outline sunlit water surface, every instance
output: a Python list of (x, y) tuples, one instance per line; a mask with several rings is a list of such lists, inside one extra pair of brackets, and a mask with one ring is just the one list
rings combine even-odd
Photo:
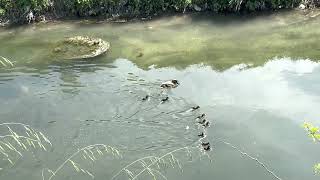
[[(120, 150), (122, 158), (103, 157), (94, 164), (79, 159), (78, 161), (95, 175), (95, 179), (109, 179), (125, 165), (139, 158), (150, 155), (161, 155), (178, 148), (186, 146), (194, 147), (199, 145), (198, 133), (203, 130), (196, 125), (195, 117), (202, 113), (206, 113), (211, 125), (207, 130), (207, 138), (203, 141), (209, 141), (214, 149), (208, 153), (212, 161), (198, 149), (202, 157), (195, 156), (192, 162), (182, 160), (184, 172), (170, 168), (164, 172), (168, 179), (185, 180), (201, 179), (256, 180), (274, 179), (258, 164), (222, 143), (215, 140), (219, 138), (231, 143), (265, 163), (272, 171), (285, 180), (318, 179), (313, 173), (312, 167), (318, 160), (318, 146), (309, 139), (301, 126), (304, 121), (319, 123), (320, 115), (320, 67), (318, 61), (320, 57), (320, 22), (318, 17), (310, 18), (296, 12), (283, 12), (259, 17), (215, 17), (192, 15), (167, 17), (147, 22), (135, 22), (123, 24), (111, 23), (96, 23), (89, 21), (75, 21), (33, 25), (0, 30), (0, 55), (9, 58), (15, 67), (0, 67), (0, 122), (19, 122), (27, 124), (45, 133), (50, 139), (53, 145), (47, 152), (37, 150), (32, 153), (28, 152), (13, 165), (5, 161), (0, 161), (0, 179), (7, 180), (25, 179), (32, 180), (41, 179), (41, 172), (43, 168), (55, 169), (69, 156), (80, 148), (92, 144), (101, 143), (110, 145)], [(54, 44), (66, 37), (76, 35), (88, 35), (98, 37), (111, 42), (111, 51), (95, 59), (70, 61), (55, 59), (52, 52)], [(92, 177), (77, 173), (69, 164), (54, 179), (89, 179)], [(159, 85), (163, 81), (174, 78), (179, 79), (181, 86), (162, 95)], [(196, 104), (201, 107), (199, 111), (184, 112)], [(169, 95), (169, 101), (161, 104), (160, 99)], [(152, 96), (145, 102), (140, 101), (147, 94)], [(176, 157), (185, 158), (184, 153), (180, 153)], [(141, 176), (146, 180), (152, 177)], [(118, 179), (125, 179), (124, 175)]]

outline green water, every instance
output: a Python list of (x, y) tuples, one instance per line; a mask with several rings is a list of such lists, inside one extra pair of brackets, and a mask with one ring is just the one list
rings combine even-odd
[[(120, 159), (105, 155), (95, 162), (91, 163), (80, 158), (73, 159), (94, 174), (96, 179), (109, 179), (127, 164), (137, 159), (150, 155), (161, 155), (184, 146), (195, 147), (192, 161), (183, 151), (176, 154), (183, 166), (183, 173), (177, 167), (160, 170), (169, 179), (182, 180), (205, 179), (266, 180), (274, 178), (255, 161), (241, 154), (217, 139), (223, 139), (233, 144), (266, 164), (268, 168), (284, 180), (319, 179), (313, 174), (312, 166), (319, 161), (317, 145), (308, 138), (301, 125), (305, 120), (319, 125), (320, 85), (320, 69), (318, 61), (320, 57), (320, 16), (311, 18), (300, 12), (293, 11), (256, 16), (235, 16), (183, 15), (158, 18), (152, 21), (123, 23), (112, 23), (85, 21), (68, 21), (31, 25), (0, 30), (0, 55), (11, 60), (15, 67), (0, 67), (0, 122), (18, 122), (28, 124), (46, 134), (53, 144), (46, 152), (39, 150), (22, 151), (25, 156), (15, 160), (14, 166), (0, 158), (0, 178), (5, 180), (26, 179), (31, 180), (42, 179), (41, 172), (43, 168), (55, 169), (69, 156), (80, 148), (91, 144), (102, 143), (118, 148), (122, 155)], [(53, 57), (53, 47), (66, 36), (87, 35), (101, 38), (111, 43), (111, 49), (107, 54), (90, 60), (63, 60)], [(90, 179), (92, 177), (79, 173), (68, 164), (53, 179)], [(161, 82), (173, 78), (178, 79), (181, 85), (177, 88), (165, 93), (158, 88)], [(209, 141), (212, 146), (212, 151), (204, 153), (199, 146), (198, 133), (205, 131), (208, 136), (201, 141)], [(211, 126), (207, 128), (198, 127), (195, 118), (202, 113), (206, 113)], [(200, 105), (200, 110), (192, 112), (187, 111), (191, 106)], [(146, 102), (140, 101), (147, 93), (152, 97)], [(161, 105), (160, 100), (168, 95), (169, 101)], [(144, 173), (140, 179), (154, 179)], [(3, 127), (0, 135), (5, 135), (8, 131)], [(123, 174), (117, 179), (129, 179)]]

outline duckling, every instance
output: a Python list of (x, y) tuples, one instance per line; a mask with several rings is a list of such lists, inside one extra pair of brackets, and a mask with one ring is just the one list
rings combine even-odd
[(197, 119), (201, 119), (205, 117), (205, 114), (204, 113), (202, 114), (197, 117)]
[(168, 101), (169, 99), (169, 97), (165, 97), (167, 98), (163, 98), (161, 101), (162, 103)]
[(210, 146), (210, 143), (208, 142), (203, 142), (201, 143), (202, 147), (205, 147), (203, 148)]
[(149, 95), (147, 95), (141, 99), (143, 100), (141, 101), (145, 101), (149, 99)]
[(210, 151), (211, 149), (210, 145), (202, 148), (206, 151)]
[(199, 135), (198, 133), (198, 137), (203, 138), (205, 135), (202, 131)]
[(199, 124), (203, 124), (203, 125), (207, 122), (206, 119), (204, 119), (198, 122)]
[(208, 120), (205, 124), (203, 124), (204, 129), (205, 128), (209, 127), (210, 123)]
[(199, 109), (201, 107), (199, 106), (196, 106), (192, 107), (192, 109), (193, 111)]
[(176, 88), (179, 84), (178, 80), (173, 79), (173, 80), (168, 81), (164, 82), (159, 86), (162, 88)]

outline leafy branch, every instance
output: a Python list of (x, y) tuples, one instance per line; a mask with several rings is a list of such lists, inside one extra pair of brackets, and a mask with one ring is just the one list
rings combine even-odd
[[(319, 127), (318, 127), (306, 122), (304, 122), (303, 126), (307, 132), (309, 137), (311, 137), (312, 138), (314, 142), (320, 142), (320, 132)], [(320, 172), (320, 163), (318, 163), (314, 165), (314, 170), (315, 174), (319, 174)]]
[(305, 122), (303, 125), (303, 126), (308, 133), (308, 134), (313, 140), (314, 141), (320, 142), (320, 134), (319, 127), (313, 125), (309, 123)]

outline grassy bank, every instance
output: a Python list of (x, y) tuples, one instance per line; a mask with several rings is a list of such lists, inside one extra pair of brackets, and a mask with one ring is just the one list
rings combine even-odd
[(303, 2), (306, 6), (306, 7), (318, 4), (320, 0), (0, 0), (0, 18), (2, 22), (9, 20), (12, 23), (24, 23), (43, 20), (47, 15), (54, 18), (61, 17), (86, 17), (90, 16), (109, 17), (133, 17), (142, 16), (140, 17), (152, 16), (168, 12), (202, 11), (223, 12), (249, 12), (267, 10), (271, 10), (296, 7)]

